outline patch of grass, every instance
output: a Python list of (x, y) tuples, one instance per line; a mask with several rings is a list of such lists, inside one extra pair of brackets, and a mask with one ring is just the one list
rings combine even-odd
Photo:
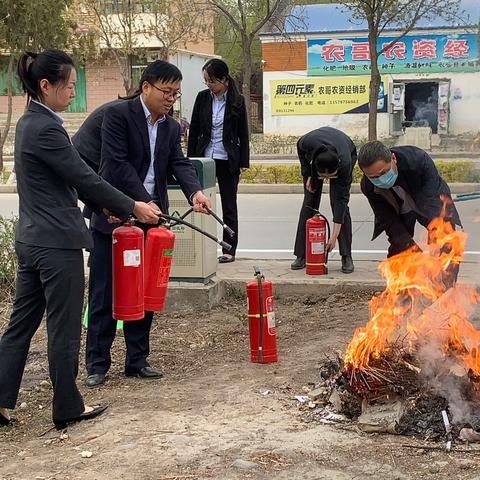
[(15, 287), (15, 281), (17, 265), (17, 259), (14, 248), (15, 242), (15, 230), (18, 219), (16, 217), (9, 219), (0, 216), (0, 299), (2, 301), (10, 301), (14, 295)]

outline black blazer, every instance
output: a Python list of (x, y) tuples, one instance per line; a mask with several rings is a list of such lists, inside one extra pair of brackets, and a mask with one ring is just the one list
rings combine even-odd
[[(227, 94), (223, 127), (223, 145), (228, 156), (229, 166), (231, 173), (238, 173), (240, 168), (249, 168), (249, 136), (247, 115), (244, 98), (240, 95), (235, 101)], [(187, 155), (190, 157), (202, 157), (211, 140), (212, 120), (212, 93), (207, 89), (198, 93), (194, 106), (191, 120), (188, 141), (188, 151)]]
[(297, 144), (297, 150), (301, 166), (301, 171), (304, 181), (311, 176), (314, 188), (321, 188), (323, 185), (323, 180), (319, 180), (312, 176), (312, 162), (315, 152), (320, 146), (327, 145), (334, 146), (340, 158), (340, 163), (338, 171), (337, 178), (329, 180), (330, 188), (330, 196), (333, 213), (333, 222), (343, 225), (350, 196), (353, 169), (357, 160), (357, 155), (356, 148), (352, 140), (346, 134), (339, 130), (332, 127), (321, 127), (306, 134), (300, 138)]
[[(147, 173), (150, 165), (150, 147), (146, 117), (139, 96), (133, 99), (121, 101), (110, 106), (105, 110), (101, 133), (101, 154), (100, 175), (111, 184), (135, 200), (147, 202), (153, 200), (143, 185)], [(167, 178), (167, 171), (171, 169), (187, 198), (190, 199), (193, 194), (202, 189), (191, 161), (183, 155), (180, 144), (180, 125), (171, 117), (166, 115), (165, 122), (160, 124), (157, 136), (154, 165), (157, 201), (162, 212), (168, 212)], [(106, 217), (93, 214), (92, 219), (92, 227), (106, 234), (111, 233), (114, 227), (106, 222)]]
[(89, 115), (78, 130), (72, 137), (72, 142), (82, 158), (94, 171), (98, 172), (101, 159), (101, 129), (105, 112), (107, 108), (123, 101), (124, 100), (115, 100), (102, 105), (89, 114)]
[[(397, 159), (398, 177), (395, 185), (400, 186), (411, 196), (419, 213), (416, 218), (425, 228), (436, 217), (440, 214), (442, 206), (441, 195), (451, 199), (451, 193), (449, 187), (441, 177), (431, 157), (422, 149), (412, 146), (402, 146), (391, 148)], [(371, 181), (364, 175), (361, 181), (361, 190), (367, 198), (375, 215), (375, 225), (372, 240), (385, 231), (393, 243), (397, 245), (400, 251), (413, 244), (413, 240), (407, 230), (400, 216), (402, 201), (395, 193), (393, 189), (383, 189), (375, 187)], [(451, 202), (446, 206), (447, 212), (446, 219), (457, 225), (462, 225), (455, 205)]]
[(31, 101), (26, 112), (17, 122), (15, 144), (15, 168), (19, 198), (19, 220), (16, 232), (16, 241), (30, 245), (53, 248), (70, 249), (90, 248), (94, 245), (86, 226), (81, 212), (77, 204), (78, 198), (98, 209), (104, 207), (114, 212), (119, 216), (128, 216), (133, 211), (134, 201), (111, 186), (95, 173), (81, 158), (71, 143), (67, 133), (52, 113), (44, 107)]

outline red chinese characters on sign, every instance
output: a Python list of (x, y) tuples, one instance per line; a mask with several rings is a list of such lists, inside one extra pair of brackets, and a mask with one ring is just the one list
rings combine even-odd
[(434, 59), (437, 57), (436, 46), (436, 40), (413, 40), (412, 45), (413, 51), (412, 53), (413, 59)]
[(327, 62), (331, 62), (338, 61), (343, 62), (344, 60), (345, 49), (344, 45), (340, 44), (324, 44), (322, 50), (322, 56)]
[(369, 43), (367, 42), (352, 42), (351, 51), (351, 56), (353, 61), (361, 61), (370, 60), (370, 50)]
[(469, 47), (466, 40), (459, 40), (449, 39), (445, 44), (443, 54), (444, 58), (451, 58), (455, 59), (464, 58), (468, 58), (469, 54)]
[[(404, 42), (395, 42), (389, 47), (385, 50), (383, 54), (386, 59), (392, 60), (396, 59), (403, 60), (406, 58), (406, 46)], [(382, 49), (386, 47), (389, 43), (382, 43)]]

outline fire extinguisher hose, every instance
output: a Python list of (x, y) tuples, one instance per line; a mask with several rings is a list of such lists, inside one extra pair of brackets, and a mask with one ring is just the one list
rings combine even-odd
[(262, 282), (263, 276), (258, 268), (259, 267), (254, 267), (255, 275), (257, 279), (258, 285), (258, 290), (259, 312), (259, 326), (258, 347), (257, 360), (262, 363), (263, 357), (263, 347), (262, 349), (263, 341), (263, 293)]
[[(204, 204), (203, 206), (207, 211), (222, 227), (227, 233), (230, 237), (234, 237), (235, 233), (232, 229), (225, 224), (221, 218), (216, 215), (213, 211)], [(192, 207), (183, 214), (183, 215), (179, 217), (179, 220), (183, 220), (185, 218), (191, 213), (194, 211)], [(176, 218), (174, 222), (169, 225), (173, 226), (180, 222), (175, 221), (177, 220)]]
[(228, 251), (232, 249), (231, 245), (223, 241), (218, 239), (213, 235), (186, 221), (181, 218), (175, 217), (161, 213), (160, 216), (162, 219), (167, 220), (173, 222), (182, 224), (204, 235), (214, 241), (218, 244), (223, 248)]

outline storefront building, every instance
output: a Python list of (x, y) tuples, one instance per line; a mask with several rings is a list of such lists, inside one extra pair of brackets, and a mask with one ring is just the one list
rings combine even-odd
[[(288, 40), (276, 33), (263, 33), (261, 37), (263, 58), (264, 118), (264, 133), (269, 134), (290, 134), (299, 135), (314, 128), (327, 125), (341, 129), (355, 137), (367, 137), (368, 99), (370, 76), (370, 54), (366, 26), (351, 24), (348, 13), (343, 12), (335, 5), (313, 5), (300, 8), (305, 18), (306, 31), (290, 33)], [(394, 42), (379, 58), (379, 68), (382, 80), (377, 106), (379, 112), (377, 125), (379, 137), (402, 135), (407, 127), (430, 127), (433, 135), (456, 135), (479, 130), (480, 88), (480, 72), (478, 27), (446, 26), (441, 19), (428, 22), (420, 21), (416, 29), (399, 38), (402, 32), (393, 30), (387, 32), (378, 39), (377, 51)], [(480, 6), (473, 5), (469, 16), (477, 21), (480, 14)]]

